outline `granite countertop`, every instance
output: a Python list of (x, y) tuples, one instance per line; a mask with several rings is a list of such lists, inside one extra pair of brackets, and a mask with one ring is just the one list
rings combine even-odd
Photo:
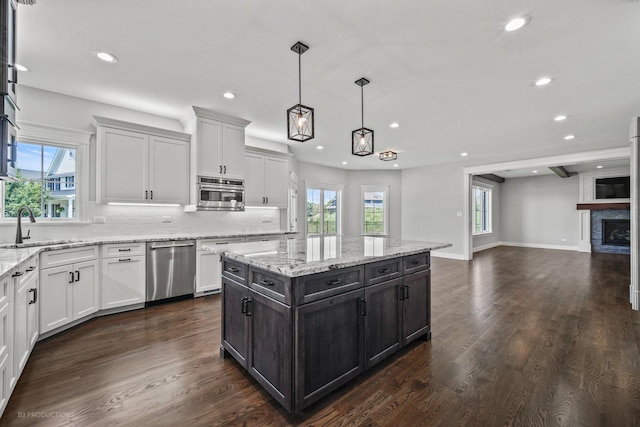
[(276, 232), (262, 232), (252, 233), (235, 231), (237, 232), (219, 233), (194, 233), (175, 235), (150, 235), (128, 236), (119, 236), (103, 237), (78, 240), (63, 240), (32, 242), (25, 242), (25, 246), (15, 248), (13, 244), (5, 244), (3, 249), (0, 245), (0, 279), (4, 279), (8, 275), (20, 268), (22, 264), (43, 251), (66, 249), (101, 244), (134, 243), (153, 242), (179, 240), (196, 240), (241, 237), (284, 235), (294, 235), (298, 233), (280, 231)]
[(213, 252), (221, 252), (228, 258), (289, 277), (296, 277), (403, 256), (410, 255), (453, 246), (449, 243), (443, 243), (390, 239), (383, 237), (353, 237), (331, 236), (290, 239), (286, 241), (252, 242), (233, 244), (221, 251), (219, 247), (203, 246), (204, 248)]

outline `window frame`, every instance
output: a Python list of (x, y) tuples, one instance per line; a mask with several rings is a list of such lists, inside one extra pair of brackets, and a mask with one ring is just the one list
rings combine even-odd
[[(342, 200), (344, 187), (342, 185), (314, 182), (305, 182), (305, 191), (304, 216), (305, 236), (319, 236), (323, 237), (330, 236), (337, 236), (342, 235), (342, 225), (343, 207)], [(336, 234), (328, 234), (324, 233), (324, 210), (321, 208), (320, 215), (320, 223), (323, 224), (321, 234), (309, 234), (306, 210), (308, 203), (308, 190), (311, 189), (321, 190), (321, 205), (324, 204), (324, 190), (335, 191), (337, 195), (336, 208)]]
[[(493, 233), (493, 190), (494, 186), (483, 182), (473, 181), (471, 185), (471, 195), (472, 203), (471, 201), (472, 211), (472, 236), (484, 236), (489, 235)], [(480, 189), (489, 194), (487, 217), (488, 217), (487, 222), (488, 224), (487, 231), (476, 232), (475, 229), (476, 218), (475, 199), (475, 190), (476, 188)]]
[[(389, 185), (361, 185), (361, 189), (359, 202), (360, 206), (360, 217), (361, 235), (366, 236), (388, 236), (389, 234), (389, 204)], [(383, 201), (383, 227), (384, 229), (382, 233), (367, 233), (365, 230), (365, 217), (364, 194), (367, 192), (384, 192)]]
[[(87, 223), (89, 191), (90, 185), (89, 181), (90, 143), (93, 132), (65, 128), (24, 121), (18, 121), (19, 129), (16, 136), (16, 141), (26, 143), (46, 145), (72, 149), (76, 150), (76, 169), (74, 181), (75, 189), (75, 206), (76, 218), (44, 217), (37, 218), (37, 223), (44, 224), (76, 224)], [(5, 184), (2, 180), (0, 187), (2, 194), (0, 202), (0, 224), (8, 224), (15, 225), (17, 218), (4, 218), (4, 198)]]

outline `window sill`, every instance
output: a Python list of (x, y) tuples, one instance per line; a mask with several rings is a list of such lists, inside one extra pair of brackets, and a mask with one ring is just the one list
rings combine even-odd
[(366, 237), (387, 237), (390, 235), (387, 233), (362, 233), (361, 236)]
[(472, 233), (472, 236), (488, 236), (494, 234), (491, 232), (486, 232), (482, 233)]

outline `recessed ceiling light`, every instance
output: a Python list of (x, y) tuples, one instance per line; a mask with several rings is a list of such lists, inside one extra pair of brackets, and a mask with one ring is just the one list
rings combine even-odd
[(535, 82), (535, 86), (544, 86), (549, 84), (552, 80), (552, 78), (550, 77), (541, 77)]
[(468, 156), (468, 153), (466, 152), (462, 152), (460, 155), (464, 157), (464, 156)]
[(397, 122), (394, 122), (390, 124), (390, 127), (393, 128), (397, 128), (401, 125)]
[(101, 51), (97, 51), (99, 52), (95, 52), (96, 57), (101, 60), (108, 63), (114, 63), (118, 62), (118, 60), (116, 56), (107, 52)]
[(222, 95), (227, 99), (233, 99), (235, 98), (235, 94), (231, 92), (226, 92)]
[(349, 163), (347, 161), (343, 161), (342, 163), (343, 165), (347, 165)]
[(596, 167), (597, 169), (601, 169), (604, 167), (601, 165), (597, 165)]
[(575, 137), (575, 135), (567, 135), (563, 138), (566, 140), (573, 140)]
[(567, 119), (569, 117), (566, 115), (558, 115), (554, 117), (554, 121), (563, 121)]
[(315, 148), (318, 150), (322, 150), (324, 147), (320, 145), (319, 145)]
[(20, 64), (16, 63), (14, 65), (17, 70), (23, 72), (28, 71), (27, 67), (24, 66)]
[(513, 19), (506, 24), (505, 23), (504, 29), (505, 31), (510, 32), (518, 30), (525, 26), (528, 22), (529, 21), (528, 17), (518, 17)]
[(537, 170), (533, 170), (532, 173), (536, 174), (539, 172)]
[(394, 164), (393, 167), (399, 167), (399, 165), (398, 164)]

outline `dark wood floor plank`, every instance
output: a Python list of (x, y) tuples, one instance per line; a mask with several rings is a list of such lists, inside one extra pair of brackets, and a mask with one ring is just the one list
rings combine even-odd
[(433, 258), (432, 287), (432, 341), (418, 341), (299, 414), (288, 414), (232, 359), (219, 359), (220, 325), (220, 297), (214, 295), (96, 319), (37, 344), (0, 422), (2, 426), (50, 425), (55, 426), (155, 425), (226, 426), (459, 426), (640, 426), (640, 314), (631, 310), (628, 300), (629, 256), (610, 254), (593, 254), (500, 246), (476, 254), (472, 262)]

